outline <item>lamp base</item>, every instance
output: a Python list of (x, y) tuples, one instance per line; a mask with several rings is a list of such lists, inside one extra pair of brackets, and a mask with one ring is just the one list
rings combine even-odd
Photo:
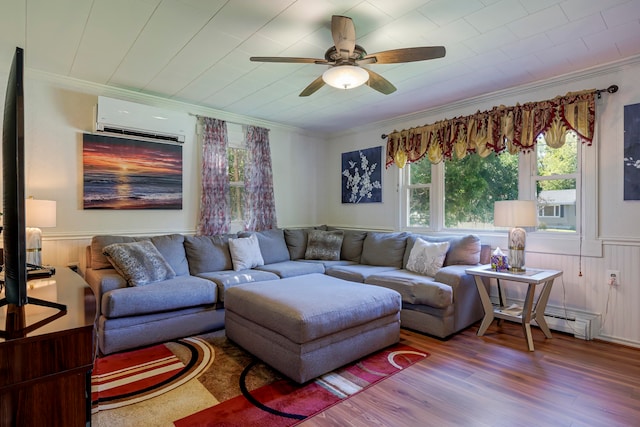
[(509, 270), (514, 273), (518, 273), (525, 272), (525, 254), (526, 232), (523, 228), (515, 227), (509, 231)]
[(26, 230), (27, 256), (27, 263), (29, 263), (38, 266), (42, 265), (41, 251), (42, 239), (42, 233), (40, 229), (35, 227), (27, 227)]

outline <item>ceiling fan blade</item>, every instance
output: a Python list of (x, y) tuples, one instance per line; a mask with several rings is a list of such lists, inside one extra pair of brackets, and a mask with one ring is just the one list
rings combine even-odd
[(250, 57), (250, 61), (257, 62), (268, 62), (291, 63), (302, 63), (325, 64), (329, 64), (330, 62), (324, 59), (314, 58), (292, 57)]
[(321, 75), (305, 88), (299, 95), (301, 97), (305, 97), (311, 95), (325, 85), (325, 83)]
[(331, 31), (335, 47), (338, 53), (345, 59), (349, 59), (354, 52), (356, 35), (355, 34), (355, 27), (351, 18), (333, 14), (331, 24)]
[(368, 86), (386, 95), (390, 94), (396, 91), (396, 87), (386, 79), (379, 74), (365, 68), (369, 75), (369, 79), (366, 83)]
[(423, 47), (405, 48), (389, 50), (371, 54), (365, 56), (361, 61), (365, 61), (368, 59), (375, 58), (375, 63), (380, 64), (386, 64), (401, 63), (419, 61), (440, 58), (445, 56), (446, 50), (444, 46), (432, 46), (430, 47)]

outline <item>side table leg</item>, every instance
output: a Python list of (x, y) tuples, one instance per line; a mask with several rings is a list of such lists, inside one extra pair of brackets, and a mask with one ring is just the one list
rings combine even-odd
[(552, 335), (544, 317), (544, 314), (550, 293), (554, 280), (554, 278), (544, 283), (543, 288), (536, 304), (534, 311), (535, 311), (534, 318), (537, 324), (544, 334), (546, 338), (552, 338)]
[(475, 281), (485, 314), (477, 333), (478, 336), (482, 336), (486, 331), (490, 325), (494, 318), (493, 310), (493, 306), (490, 299), (489, 295), (485, 287), (481, 277), (477, 276), (473, 276)]
[[(499, 303), (500, 309), (502, 309), (507, 306), (506, 305), (506, 297), (504, 289), (505, 288), (501, 286), (500, 279), (496, 278), (498, 294), (499, 298)], [(498, 326), (501, 326), (503, 322), (503, 319), (499, 317), (498, 322)]]
[(527, 292), (522, 313), (522, 326), (525, 337), (527, 341), (528, 349), (530, 351), (534, 351), (534, 347), (530, 323), (531, 322), (533, 302), (535, 295), (535, 284), (529, 283)]

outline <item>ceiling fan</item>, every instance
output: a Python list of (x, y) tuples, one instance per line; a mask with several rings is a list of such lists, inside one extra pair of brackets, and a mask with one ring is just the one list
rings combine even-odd
[(305, 88), (298, 96), (308, 96), (314, 93), (326, 84), (343, 89), (350, 89), (366, 83), (370, 87), (386, 95), (396, 91), (396, 87), (379, 74), (360, 66), (371, 64), (388, 64), (420, 61), (444, 57), (446, 52), (443, 46), (403, 48), (384, 51), (372, 54), (368, 54), (363, 48), (355, 43), (355, 27), (351, 18), (343, 16), (333, 15), (331, 23), (331, 31), (334, 45), (327, 50), (323, 59), (298, 57), (251, 57), (250, 60), (256, 62), (309, 63), (331, 66), (324, 73)]

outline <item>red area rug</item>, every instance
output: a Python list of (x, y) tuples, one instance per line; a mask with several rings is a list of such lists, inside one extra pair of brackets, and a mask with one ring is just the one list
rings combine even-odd
[(427, 357), (427, 353), (402, 344), (397, 344), (301, 385), (289, 380), (227, 340), (223, 334), (218, 333), (175, 341), (138, 350), (106, 356), (97, 360), (92, 377), (93, 423), (98, 426), (131, 425), (174, 425), (179, 427), (196, 426), (291, 426), (371, 386)]

